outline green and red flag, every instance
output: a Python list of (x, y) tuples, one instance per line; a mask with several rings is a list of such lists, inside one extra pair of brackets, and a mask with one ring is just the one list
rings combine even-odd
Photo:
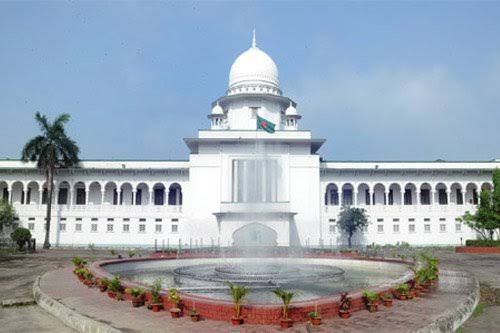
[(257, 114), (257, 130), (263, 130), (269, 133), (274, 133), (275, 131), (275, 124), (269, 121), (264, 118), (260, 117)]

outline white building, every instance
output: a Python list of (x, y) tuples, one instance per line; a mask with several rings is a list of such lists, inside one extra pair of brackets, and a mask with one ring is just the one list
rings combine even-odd
[[(500, 166), (500, 161), (448, 162), (444, 161), (422, 162), (347, 162), (323, 161), (317, 153), (325, 140), (313, 138), (310, 131), (298, 129), (301, 117), (294, 101), (283, 95), (279, 85), (277, 66), (269, 56), (256, 46), (254, 38), (252, 47), (241, 54), (231, 66), (227, 94), (216, 100), (209, 115), (210, 129), (199, 131), (197, 137), (184, 139), (191, 153), (187, 161), (155, 161), (113, 160), (83, 161), (78, 168), (57, 171), (50, 243), (57, 245), (153, 245), (156, 241), (159, 246), (199, 246), (241, 244), (316, 245), (346, 244), (335, 224), (342, 204), (366, 208), (371, 222), (367, 230), (357, 236), (357, 244), (408, 242), (412, 244), (458, 244), (476, 235), (468, 228), (455, 220), (467, 210), (472, 211), (477, 203), (479, 190), (483, 187), (492, 188), (491, 175), (493, 169)], [(1, 160), (0, 165), (0, 196), (12, 202), (19, 216), (19, 224), (30, 229), (39, 242), (43, 241), (46, 193), (43, 174), (32, 165), (12, 160)], [(257, 130), (257, 116), (275, 124), (275, 133)]]

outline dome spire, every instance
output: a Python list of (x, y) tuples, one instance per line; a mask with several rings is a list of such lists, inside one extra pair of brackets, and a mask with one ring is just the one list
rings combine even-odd
[(253, 31), (252, 46), (252, 48), (256, 48), (256, 31), (254, 27)]

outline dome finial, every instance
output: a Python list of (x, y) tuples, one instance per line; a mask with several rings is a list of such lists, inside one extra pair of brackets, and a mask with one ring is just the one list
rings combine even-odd
[(255, 29), (253, 29), (253, 33), (252, 44), (252, 48), (256, 48), (256, 33)]

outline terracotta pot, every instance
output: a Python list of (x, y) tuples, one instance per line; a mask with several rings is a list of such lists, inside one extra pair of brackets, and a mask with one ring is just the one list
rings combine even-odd
[(144, 305), (144, 301), (142, 296), (137, 296), (139, 297), (133, 297), (131, 298), (132, 306), (135, 307), (139, 307), (143, 305)]
[(108, 291), (107, 293), (109, 298), (115, 299), (116, 297), (116, 293), (111, 291)]
[(399, 300), (407, 300), (408, 298), (406, 294), (398, 294), (394, 296)]
[(321, 317), (314, 317), (316, 318), (311, 318), (311, 322), (313, 326), (317, 326), (321, 325)]
[(281, 319), (280, 324), (281, 328), (284, 328), (285, 329), (289, 328), (293, 326), (293, 321), (291, 319), (287, 318), (285, 319)]
[(107, 286), (105, 285), (101, 285), (100, 284), (99, 289), (101, 292), (105, 292), (107, 290)]
[(369, 312), (376, 312), (378, 311), (378, 307), (377, 303), (370, 303), (368, 304), (367, 304)]
[(388, 307), (392, 307), (393, 301), (392, 299), (386, 299), (384, 300), (383, 301), (385, 306)]
[(153, 303), (155, 304), (150, 304), (150, 307), (153, 312), (158, 312), (162, 310), (163, 308), (163, 304), (161, 303)]
[(240, 315), (240, 317), (232, 317), (231, 320), (232, 325), (242, 325), (243, 323), (243, 319)]
[(181, 314), (181, 310), (178, 308), (172, 308), (170, 309), (171, 317), (174, 318), (179, 318)]
[(197, 314), (190, 314), (191, 319), (194, 323), (195, 322), (199, 321), (200, 317), (199, 313), (195, 313)]
[(351, 315), (351, 312), (349, 311), (345, 311), (339, 310), (339, 316), (344, 319), (348, 319)]

